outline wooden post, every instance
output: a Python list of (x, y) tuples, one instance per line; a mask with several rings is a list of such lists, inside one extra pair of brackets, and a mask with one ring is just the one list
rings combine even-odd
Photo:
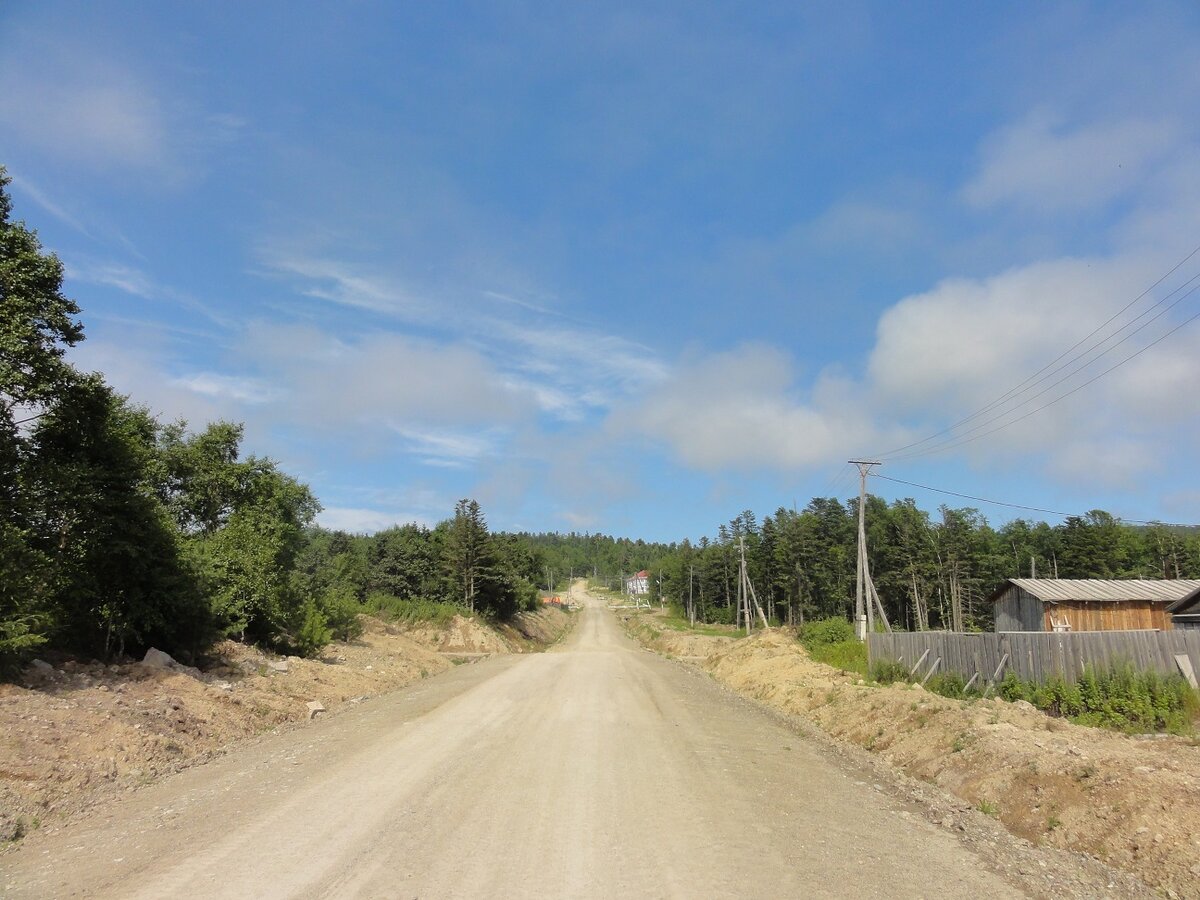
[(991, 682), (985, 689), (983, 696), (986, 699), (991, 691), (995, 686), (1009, 659), (1009, 653), (1005, 651), (992, 677)]
[(910, 670), (909, 677), (913, 677), (929, 654), (930, 650), (927, 647), (920, 657)]
[(942, 662), (942, 657), (937, 657), (923, 678), (920, 684), (924, 685), (935, 672)]

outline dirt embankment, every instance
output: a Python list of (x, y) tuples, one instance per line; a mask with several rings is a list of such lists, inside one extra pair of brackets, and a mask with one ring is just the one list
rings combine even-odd
[[(955, 701), (910, 685), (876, 686), (811, 660), (793, 636), (775, 630), (734, 642), (661, 630), (643, 621), (630, 630), (654, 649), (675, 657), (703, 657), (701, 664), (718, 680), (738, 692), (813, 723), (829, 734), (867, 749), (906, 774), (934, 784), (999, 819), (1013, 832), (1035, 843), (1084, 852), (1134, 874), (1172, 895), (1200, 898), (1200, 748), (1195, 740), (1176, 737), (1134, 737), (1051, 718), (1027, 705), (995, 700)], [(709, 654), (701, 652), (704, 642), (711, 641)]]
[(181, 667), (154, 668), (138, 662), (109, 665), (71, 661), (30, 666), (19, 684), (0, 684), (0, 845), (46, 822), (66, 820), (97, 803), (219, 754), (236, 742), (262, 732), (335, 712), (342, 704), (357, 703), (486, 654), (532, 651), (549, 645), (566, 633), (574, 619), (557, 609), (523, 615), (500, 631), (479, 620), (457, 617), (441, 628), (407, 628), (367, 618), (365, 634), (354, 642), (330, 644), (318, 659), (280, 658), (229, 640), (216, 647), (203, 671)]

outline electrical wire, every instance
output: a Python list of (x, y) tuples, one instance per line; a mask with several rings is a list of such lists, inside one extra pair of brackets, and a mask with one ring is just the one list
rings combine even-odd
[(966, 437), (973, 429), (951, 442), (946, 442), (925, 450), (893, 457), (891, 461), (898, 461), (915, 458), (932, 453), (938, 453), (957, 448), (981, 439), (1013, 425), (1055, 404), (1088, 386), (1107, 374), (1131, 361), (1192, 322), (1200, 318), (1200, 311), (1169, 330), (1155, 340), (1084, 382), (1052, 400), (1010, 421), (972, 437)]
[[(1119, 341), (1051, 383), (1038, 392), (1022, 401), (1018, 406), (990, 417), (969, 429), (926, 448), (884, 458), (894, 460), (915, 458), (928, 453), (936, 452), (949, 446), (961, 446), (961, 439), (1003, 419), (1020, 411), (1020, 408), (1036, 400), (1091, 366), (1149, 326), (1200, 289), (1200, 284), (1197, 284), (1156, 315), (1135, 329)], [(1116, 366), (1111, 367), (1100, 374), (1106, 374), (1157, 343), (1163, 338), (1194, 319), (1191, 318), (1124, 360)], [(1064, 365), (1069, 365), (1079, 360), (1087, 353), (1091, 353), (1100, 348), (1103, 344), (1120, 333), (1119, 329), (1099, 344)], [(1009, 426), (1029, 416), (1023, 415), (985, 433), (990, 434)], [(1129, 323), (1123, 326), (1121, 330), (1128, 327), (1151, 311), (1155, 307), (1151, 307)], [(1078, 387), (1091, 383), (1101, 376), (1096, 376)], [(1199, 274), (1190, 279), (1188, 283), (1200, 278)], [(1076, 388), (1063, 395), (1064, 397), (1075, 392)], [(1034, 412), (1044, 409), (1044, 405), (1037, 408)], [(1035, 384), (1024, 390), (1031, 389)]]
[[(923, 445), (964, 425), (1013, 400), (1099, 348), (1199, 278), (1200, 274), (1195, 275), (1173, 290), (1150, 307), (1093, 346), (1076, 355), (1057, 368), (1052, 368), (1105, 329), (1150, 293), (1200, 252), (1199, 244), (1194, 249), (1124, 307), (1069, 348), (1023, 381), (967, 416), (942, 429), (919, 440), (875, 455), (877, 459), (889, 458), (897, 454)], [(1166, 310), (1156, 316), (1101, 354), (1053, 384), (1050, 389), (1097, 360), (1161, 316)], [(976, 427), (984, 427), (992, 421), (1016, 411), (1015, 407)], [(1172, 308), (1196, 290), (1200, 285), (1187, 292), (1166, 309)], [(1022, 402), (1020, 406), (1045, 393), (1049, 388)]]
[[(937, 493), (994, 505), (1069, 518), (1085, 518), (1081, 514), (1041, 508), (980, 497), (921, 484), (873, 472), (872, 477)], [(1123, 523), (1145, 525), (1157, 525), (1176, 528), (1200, 528), (1200, 525), (1177, 523), (1168, 523), (1152, 520), (1140, 520), (1116, 516), (1114, 518)]]

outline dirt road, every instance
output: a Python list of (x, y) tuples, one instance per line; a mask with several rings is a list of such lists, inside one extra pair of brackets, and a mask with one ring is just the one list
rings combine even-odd
[(13, 897), (658, 897), (888, 897), (1021, 895), (945, 831), (930, 825), (765, 714), (722, 691), (709, 678), (637, 648), (620, 630), (613, 614), (591, 601), (571, 637), (546, 654), (500, 657), (464, 666), (295, 732), (266, 737), (217, 761), (138, 791), (89, 820), (54, 833), (36, 832), (16, 851), (0, 858), (0, 894)]

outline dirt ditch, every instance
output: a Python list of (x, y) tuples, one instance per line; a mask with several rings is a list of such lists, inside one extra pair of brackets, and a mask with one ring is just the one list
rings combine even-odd
[(0, 846), (48, 823), (62, 824), (100, 802), (206, 760), (259, 733), (302, 723), (315, 716), (335, 714), (339, 707), (361, 702), (483, 655), (540, 650), (567, 632), (573, 619), (558, 609), (523, 615), (499, 630), (480, 620), (457, 616), (443, 627), (405, 627), (367, 618), (365, 634), (351, 643), (331, 643), (317, 659), (277, 657), (229, 640), (216, 647), (203, 671), (180, 666), (157, 668), (136, 662), (109, 665), (71, 660), (29, 666), (21, 682), (0, 684)]
[(904, 774), (933, 784), (1001, 821), (1010, 831), (1038, 845), (1078, 851), (1132, 873), (1171, 896), (1200, 898), (1200, 748), (1195, 740), (1171, 736), (1130, 736), (1049, 717), (1029, 705), (998, 700), (952, 700), (911, 685), (876, 686), (814, 661), (791, 635), (774, 629), (736, 642), (661, 629), (645, 616), (630, 621), (631, 632), (653, 650), (700, 665), (728, 687), (784, 713), (809, 721), (831, 736), (865, 749)]

